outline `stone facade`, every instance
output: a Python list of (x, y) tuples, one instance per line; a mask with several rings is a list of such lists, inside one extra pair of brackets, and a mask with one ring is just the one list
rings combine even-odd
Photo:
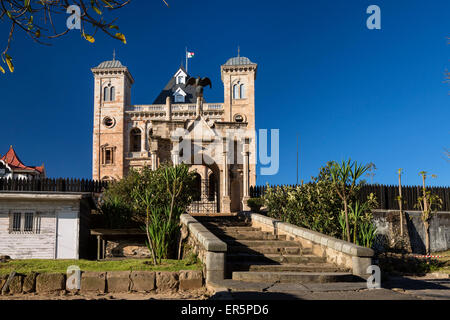
[[(224, 86), (224, 103), (208, 103), (189, 86), (184, 85), (189, 77), (181, 66), (152, 105), (131, 105), (131, 88), (134, 82), (130, 71), (117, 60), (107, 61), (92, 69), (95, 85), (94, 102), (93, 153), (93, 180), (115, 180), (123, 178), (131, 168), (137, 169), (147, 167), (155, 169), (163, 162), (170, 162), (176, 164), (183, 162), (191, 165), (191, 169), (197, 172), (201, 197), (191, 208), (191, 212), (196, 213), (234, 212), (248, 209), (246, 202), (249, 197), (249, 186), (256, 183), (255, 144), (255, 84), (257, 65), (245, 57), (236, 57), (228, 60), (221, 68), (222, 81)], [(185, 154), (188, 146), (190, 157)], [(203, 134), (198, 140), (198, 131)], [(204, 150), (212, 150), (212, 155)]]

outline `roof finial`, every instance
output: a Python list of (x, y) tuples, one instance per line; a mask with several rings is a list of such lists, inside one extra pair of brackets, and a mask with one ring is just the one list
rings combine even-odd
[(240, 46), (238, 44), (238, 57), (240, 57)]
[(116, 53), (115, 52), (115, 48), (113, 51), (113, 61), (115, 61)]

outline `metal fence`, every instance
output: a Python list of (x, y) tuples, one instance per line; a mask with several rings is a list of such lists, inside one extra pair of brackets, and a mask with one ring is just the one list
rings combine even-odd
[(10, 179), (0, 178), (0, 191), (14, 191), (47, 192), (77, 192), (100, 193), (109, 185), (106, 181), (102, 181), (83, 179), (56, 178), (34, 179)]
[[(376, 197), (379, 205), (378, 209), (391, 210), (397, 210), (399, 209), (397, 197), (399, 196), (398, 186), (390, 185), (380, 185), (376, 184), (374, 185), (367, 185), (361, 186), (360, 191), (358, 194), (358, 198), (361, 202), (367, 200), (367, 196), (372, 192)], [(418, 210), (416, 206), (418, 198), (422, 195), (422, 186), (402, 186), (403, 210)], [(442, 208), (438, 211), (450, 211), (450, 187), (427, 187), (427, 191), (431, 191), (432, 194), (438, 195), (443, 202)], [(252, 186), (250, 189), (250, 197), (260, 197), (264, 195), (267, 189), (267, 186)], [(273, 185), (269, 187), (280, 187), (282, 188), (295, 187), (298, 185)]]

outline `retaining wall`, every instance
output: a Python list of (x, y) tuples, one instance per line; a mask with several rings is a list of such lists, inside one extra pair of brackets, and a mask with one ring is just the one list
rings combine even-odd
[(297, 241), (301, 243), (303, 247), (311, 248), (314, 255), (325, 257), (328, 262), (333, 263), (343, 268), (351, 270), (354, 275), (365, 276), (367, 267), (373, 264), (373, 259), (375, 252), (371, 249), (359, 246), (349, 242), (341, 240), (307, 229), (303, 228), (287, 223), (258, 214), (252, 213), (247, 214), (251, 218), (252, 226), (259, 228), (263, 231), (271, 232), (277, 235), (286, 235), (287, 239)]
[(204, 265), (204, 270), (203, 270), (207, 282), (223, 280), (225, 275), (225, 266), (227, 247), (226, 243), (222, 241), (212, 233), (204, 226), (193, 217), (188, 214), (182, 214), (180, 218), (183, 227), (188, 229), (188, 245), (197, 255)]
[[(392, 245), (399, 239), (400, 219), (398, 210), (373, 210), (374, 220), (377, 227), (379, 249), (381, 249), (386, 245)], [(431, 252), (445, 251), (450, 249), (450, 212), (437, 212), (433, 217), (430, 224), (430, 246)], [(425, 231), (423, 223), (421, 219), (421, 211), (416, 211), (404, 210), (404, 229), (410, 245), (410, 250), (414, 253), (421, 254), (425, 254)]]
[(0, 276), (0, 293), (5, 294), (38, 293), (39, 294), (69, 292), (78, 291), (82, 293), (106, 293), (129, 292), (174, 292), (188, 290), (198, 289), (202, 288), (204, 284), (202, 271), (196, 270), (185, 270), (177, 272), (126, 271), (100, 272), (81, 272), (81, 283), (77, 284), (74, 280), (73, 274), (68, 275), (61, 273), (46, 273), (40, 274), (36, 273), (26, 274), (16, 274), (12, 280), (7, 284), (8, 275)]

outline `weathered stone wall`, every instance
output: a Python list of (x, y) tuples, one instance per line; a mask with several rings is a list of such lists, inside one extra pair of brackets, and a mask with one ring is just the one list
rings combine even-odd
[[(377, 227), (378, 238), (377, 241), (377, 249), (382, 250), (386, 248), (393, 247), (400, 239), (400, 224), (399, 211), (395, 210), (374, 210), (374, 220)], [(421, 219), (421, 211), (404, 211), (404, 230), (406, 241), (411, 252), (419, 254), (425, 254), (425, 232), (423, 223)], [(430, 224), (430, 246), (431, 252), (445, 251), (450, 249), (450, 212), (438, 212), (433, 217)]]
[(204, 284), (202, 271), (198, 270), (185, 270), (177, 272), (126, 271), (102, 272), (82, 272), (81, 277), (80, 289), (71, 289), (79, 286), (73, 286), (72, 276), (60, 273), (45, 273), (41, 274), (33, 273), (25, 275), (17, 273), (7, 287), (6, 286), (8, 275), (0, 276), (0, 293), (5, 294), (20, 294), (35, 293), (40, 294), (72, 292), (77, 291), (84, 293), (106, 293), (129, 292), (173, 292), (198, 289), (202, 288)]
[(213, 234), (193, 217), (187, 214), (183, 214), (180, 218), (183, 227), (188, 229), (187, 245), (198, 257), (203, 264), (203, 271), (205, 275), (206, 281), (214, 281), (223, 280), (225, 275), (225, 261), (227, 249), (227, 245)]

